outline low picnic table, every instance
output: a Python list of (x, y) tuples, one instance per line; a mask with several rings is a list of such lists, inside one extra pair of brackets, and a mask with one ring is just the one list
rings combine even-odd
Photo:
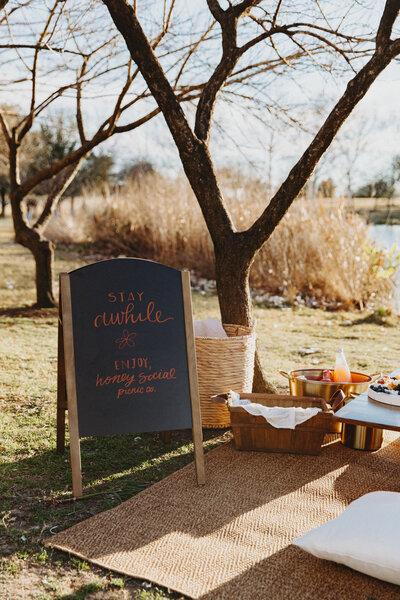
[(354, 425), (358, 425), (391, 430), (400, 431), (400, 407), (385, 404), (368, 398), (368, 393), (366, 392), (350, 401), (332, 416), (333, 421), (338, 421)]
[[(332, 420), (354, 425), (358, 425), (381, 429), (400, 431), (400, 407), (395, 406), (379, 402), (368, 398), (368, 392), (364, 393), (356, 397), (334, 414)], [(400, 368), (390, 375), (393, 376), (400, 374)]]

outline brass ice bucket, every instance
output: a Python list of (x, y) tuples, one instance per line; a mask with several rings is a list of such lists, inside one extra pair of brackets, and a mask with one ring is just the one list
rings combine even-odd
[[(381, 448), (383, 441), (383, 429), (361, 425), (357, 425), (349, 423), (342, 423), (342, 429), (341, 440), (343, 444), (351, 448), (359, 450), (366, 450), (373, 451)], [(347, 399), (346, 398), (345, 403), (351, 400)]]
[[(324, 369), (303, 369), (299, 370), (293, 370), (288, 373), (282, 370), (278, 372), (289, 380), (290, 394), (296, 396), (308, 396), (321, 397), (329, 404), (331, 404), (331, 399), (337, 390), (341, 389), (346, 396), (346, 400), (354, 395), (359, 395), (366, 391), (371, 383), (380, 377), (380, 373), (369, 375), (351, 371), (352, 383), (346, 383), (320, 381), (317, 379), (322, 378)], [(340, 433), (342, 428), (340, 422), (332, 423), (332, 433)], [(302, 375), (306, 379), (299, 379)]]
[(376, 428), (359, 425), (355, 425), (347, 423), (343, 423), (341, 440), (343, 444), (351, 448), (359, 450), (377, 450), (382, 447), (383, 437), (383, 430), (379, 428)]

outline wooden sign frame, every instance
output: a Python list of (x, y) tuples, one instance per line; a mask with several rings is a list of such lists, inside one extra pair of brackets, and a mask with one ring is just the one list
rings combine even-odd
[[(57, 387), (57, 452), (61, 453), (65, 452), (65, 412), (68, 412), (73, 495), (80, 498), (83, 494), (78, 412), (78, 402), (76, 380), (72, 306), (70, 279), (69, 273), (60, 273), (60, 282), (59, 324), (58, 335), (58, 364)], [(196, 362), (190, 282), (190, 271), (180, 271), (181, 279), (184, 320), (190, 401), (192, 420), (192, 430), (196, 476), (198, 485), (204, 485), (206, 481), (205, 474), (202, 431)]]

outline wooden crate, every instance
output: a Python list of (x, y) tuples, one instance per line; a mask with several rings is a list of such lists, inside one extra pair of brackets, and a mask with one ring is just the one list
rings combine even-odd
[(237, 450), (296, 453), (297, 454), (319, 454), (325, 434), (330, 432), (331, 421), (333, 412), (323, 398), (268, 394), (247, 394), (242, 394), (242, 398), (267, 406), (293, 407), (292, 406), (307, 408), (312, 407), (322, 408), (322, 412), (317, 413), (314, 417), (301, 424), (297, 425), (295, 429), (281, 429), (271, 426), (263, 417), (250, 415), (243, 407), (232, 407), (229, 394), (222, 394), (213, 397), (213, 401), (219, 403), (225, 402), (230, 412), (235, 446)]

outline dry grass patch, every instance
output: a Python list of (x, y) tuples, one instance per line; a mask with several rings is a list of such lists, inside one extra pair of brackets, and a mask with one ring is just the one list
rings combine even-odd
[[(334, 304), (347, 308), (375, 307), (380, 305), (390, 308), (395, 289), (391, 280), (398, 257), (377, 249), (368, 240), (368, 229), (362, 219), (353, 213), (346, 212), (340, 203), (325, 202), (313, 203), (297, 200), (257, 256), (251, 269), (250, 282), (253, 287), (272, 294), (282, 294), (290, 299), (299, 296), (316, 299), (325, 305)], [(100, 253), (148, 258), (178, 268), (188, 267), (199, 276), (214, 279), (214, 266), (212, 244), (199, 207), (191, 189), (183, 177), (172, 180), (159, 174), (139, 177), (107, 200), (87, 199), (73, 221), (64, 213), (52, 222), (48, 233), (54, 238), (69, 241), (74, 238), (78, 241), (88, 236)], [(225, 169), (220, 176), (227, 204), (238, 231), (246, 229), (264, 209), (267, 199), (264, 184)], [(77, 223), (75, 232), (72, 223)]]

